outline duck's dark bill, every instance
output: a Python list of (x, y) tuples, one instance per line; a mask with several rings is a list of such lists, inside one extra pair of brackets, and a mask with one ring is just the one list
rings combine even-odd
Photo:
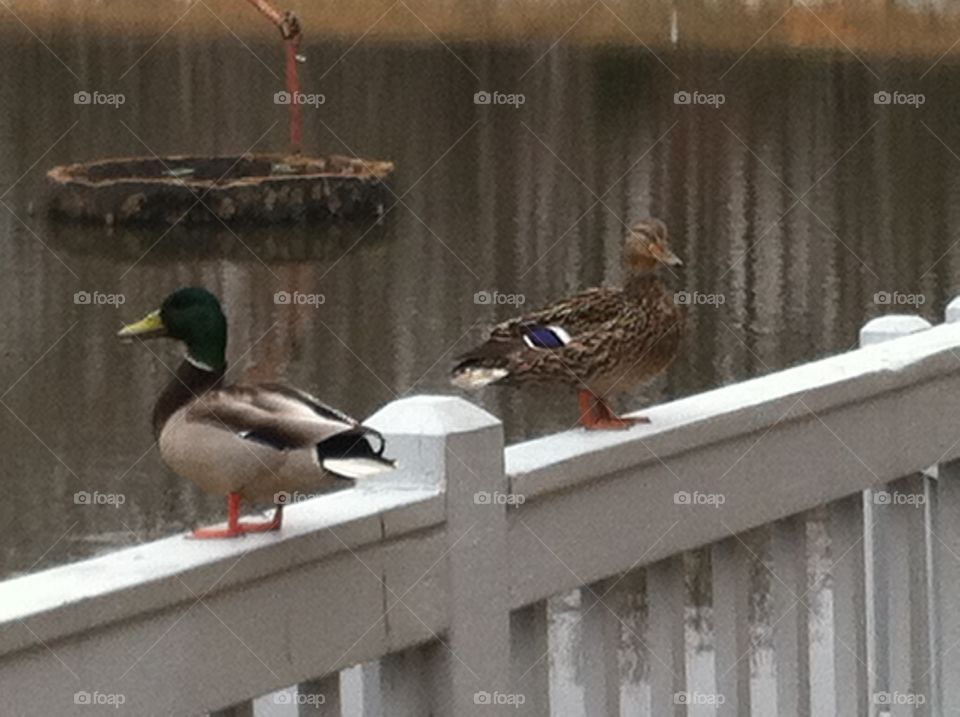
[(161, 318), (159, 310), (155, 310), (139, 321), (125, 326), (117, 333), (118, 337), (125, 338), (146, 338), (166, 335), (166, 328)]

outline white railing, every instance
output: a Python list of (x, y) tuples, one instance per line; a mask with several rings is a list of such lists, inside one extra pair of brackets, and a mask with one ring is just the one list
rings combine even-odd
[[(458, 397), (415, 397), (390, 403), (369, 421), (387, 436), (401, 469), (392, 477), (290, 507), (283, 533), (217, 542), (171, 538), (0, 583), (0, 713), (13, 715), (172, 714), (252, 715), (252, 699), (272, 694), (261, 714), (277, 714), (285, 701), (300, 714), (388, 716), (521, 714), (651, 715), (816, 715), (945, 714), (960, 703), (960, 477), (953, 461), (960, 457), (960, 324), (929, 325), (916, 317), (883, 317), (861, 331), (865, 348), (648, 409), (652, 425), (627, 432), (589, 433), (576, 430), (508, 447), (497, 419)], [(684, 552), (702, 546), (699, 576), (709, 587), (710, 647), (692, 656), (688, 644), (690, 614)], [(756, 607), (752, 587), (760, 575), (769, 585), (765, 609)], [(635, 645), (636, 664), (625, 664), (624, 638)]]

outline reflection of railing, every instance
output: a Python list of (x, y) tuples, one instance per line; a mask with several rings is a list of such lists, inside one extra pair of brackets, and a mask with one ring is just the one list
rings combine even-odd
[[(649, 715), (687, 714), (688, 704), (712, 704), (720, 715), (773, 714), (749, 702), (757, 678), (750, 655), (764, 648), (774, 661), (776, 713), (810, 715), (813, 697), (823, 702), (823, 682), (834, 684), (826, 702), (840, 715), (877, 714), (887, 704), (923, 704), (930, 715), (960, 702), (960, 589), (960, 477), (955, 462), (960, 453), (960, 324), (931, 327), (918, 318), (884, 317), (864, 326), (861, 338), (865, 348), (652, 408), (652, 425), (627, 432), (585, 433), (580, 429), (505, 448), (498, 420), (457, 397), (415, 397), (388, 404), (369, 422), (386, 433), (400, 469), (389, 479), (291, 506), (283, 533), (221, 542), (168, 539), (0, 584), (0, 678), (3, 714), (251, 714), (250, 699), (299, 684), (269, 699), (300, 705), (301, 714), (416, 715), (550, 714), (551, 683), (560, 662), (546, 600), (565, 591), (578, 589), (579, 693), (585, 715), (620, 715), (622, 635), (632, 635), (642, 646)], [(684, 551), (706, 544), (710, 555), (712, 643), (709, 688), (687, 675)], [(757, 559), (744, 532), (761, 526), (769, 536), (770, 617), (759, 641), (750, 586)], [(829, 538), (828, 565), (817, 579), (808, 576), (808, 522), (821, 521)], [(812, 664), (811, 634), (828, 642), (828, 681)], [(824, 607), (812, 608), (813, 595), (828, 592)], [(646, 595), (642, 608), (631, 602), (639, 589)]]

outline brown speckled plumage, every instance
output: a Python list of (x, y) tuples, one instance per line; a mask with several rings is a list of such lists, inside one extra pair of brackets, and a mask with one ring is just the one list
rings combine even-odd
[[(528, 384), (562, 385), (589, 390), (598, 400), (628, 390), (652, 378), (666, 368), (676, 356), (684, 330), (684, 309), (674, 303), (673, 293), (657, 274), (661, 266), (681, 263), (666, 244), (666, 227), (657, 220), (648, 220), (632, 226), (625, 243), (624, 262), (628, 277), (622, 288), (603, 287), (588, 289), (575, 296), (495, 326), (484, 343), (459, 358), (453, 373), (453, 382), (470, 387), (489, 384), (513, 386)], [(525, 339), (531, 326), (560, 328), (570, 336), (566, 345), (550, 348), (532, 347)], [(471, 385), (470, 376), (485, 376)]]

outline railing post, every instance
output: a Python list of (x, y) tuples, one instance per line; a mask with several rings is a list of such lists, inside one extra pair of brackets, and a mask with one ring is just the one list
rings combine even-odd
[(580, 647), (582, 654), (582, 668), (585, 713), (593, 717), (617, 717), (621, 714), (620, 695), (620, 671), (618, 659), (621, 640), (621, 621), (617, 614), (621, 607), (620, 595), (615, 586), (619, 579), (615, 577), (581, 587)]
[[(931, 490), (930, 479), (919, 473), (864, 492), (864, 502), (867, 638), (871, 715), (880, 715), (890, 711), (892, 702), (908, 699), (918, 703), (914, 715), (928, 715), (933, 694), (933, 665), (931, 661), (931, 576), (928, 564), (930, 549), (926, 507)], [(866, 323), (859, 334), (862, 347), (897, 338), (930, 328), (930, 323), (918, 316), (902, 315), (885, 315)]]
[(735, 537), (713, 544), (712, 549), (712, 574), (716, 684), (718, 694), (723, 696), (717, 707), (717, 717), (737, 717), (751, 714), (751, 682), (753, 651), (750, 632), (751, 584), (751, 555), (740, 538)]
[(830, 542), (833, 616), (832, 626), (834, 670), (834, 685), (836, 714), (854, 717), (867, 717), (871, 704), (867, 662), (867, 633), (865, 609), (864, 496), (858, 493), (829, 505), (828, 529)]
[[(960, 672), (960, 518), (960, 460), (940, 464), (929, 507), (930, 517), (930, 540), (933, 554), (932, 573), (936, 578), (934, 582), (934, 621), (932, 628), (934, 639), (933, 675), (936, 687), (931, 714), (948, 714), (949, 710), (960, 704), (960, 680), (956, 679)], [(960, 323), (960, 297), (953, 299), (946, 308), (945, 317), (947, 323)]]
[(811, 711), (810, 652), (807, 566), (808, 552), (805, 514), (799, 514), (781, 520), (771, 525), (770, 549), (773, 566), (771, 570), (770, 592), (774, 608), (773, 640), (776, 666), (777, 714), (783, 717), (810, 717)]
[[(509, 565), (506, 550), (506, 513), (511, 502), (503, 464), (504, 443), (502, 425), (495, 417), (458, 397), (420, 396), (392, 401), (367, 422), (387, 436), (389, 456), (398, 460), (398, 470), (391, 480), (444, 487), (446, 502), (446, 549), (438, 571), (446, 588), (449, 631), (423, 647), (381, 661), (378, 701), (389, 715), (444, 715), (499, 714), (510, 710), (519, 697), (508, 692), (510, 665)], [(398, 705), (395, 696), (403, 698), (404, 706)], [(394, 598), (387, 594), (388, 606)]]
[(524, 608), (514, 611), (511, 615), (511, 660), (510, 689), (513, 694), (524, 694), (525, 698), (523, 705), (518, 705), (515, 713), (517, 717), (550, 717), (549, 668), (550, 663), (549, 646), (549, 627), (547, 601), (542, 600)]
[(687, 690), (686, 661), (685, 614), (687, 595), (683, 554), (678, 554), (656, 562), (647, 568), (646, 579), (649, 629), (647, 646), (649, 655), (650, 682), (652, 713), (656, 715), (683, 717), (688, 714), (686, 694)]

